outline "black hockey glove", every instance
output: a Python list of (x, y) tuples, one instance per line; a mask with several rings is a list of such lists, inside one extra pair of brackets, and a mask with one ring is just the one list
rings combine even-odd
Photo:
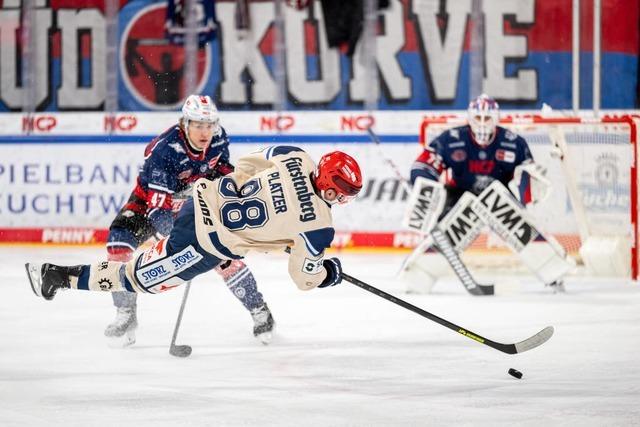
[(325, 259), (323, 262), (323, 265), (326, 270), (327, 275), (323, 282), (317, 287), (322, 288), (338, 285), (342, 280), (341, 272), (342, 273), (341, 263), (339, 259), (334, 257), (334, 258)]
[(221, 176), (224, 176), (234, 171), (234, 166), (227, 162), (220, 160), (216, 163), (214, 168), (206, 172), (205, 178), (210, 179), (208, 180), (213, 180)]

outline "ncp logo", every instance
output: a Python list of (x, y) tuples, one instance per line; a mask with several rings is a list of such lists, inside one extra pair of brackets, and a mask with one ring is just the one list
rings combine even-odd
[(133, 130), (137, 125), (138, 121), (135, 115), (108, 115), (104, 117), (104, 127), (103, 125), (105, 131), (112, 131), (129, 132)]
[(340, 118), (340, 130), (346, 130), (365, 131), (371, 127), (375, 124), (375, 120), (373, 116), (367, 115), (341, 115)]
[(57, 120), (55, 116), (47, 115), (33, 117), (31, 116), (24, 116), (22, 119), (22, 128), (23, 132), (41, 132), (46, 133), (51, 131), (57, 124)]
[(295, 117), (291, 115), (275, 115), (271, 116), (260, 116), (260, 131), (286, 131), (291, 129), (295, 124)]
[[(141, 7), (131, 18), (124, 28), (120, 40), (120, 70), (123, 82), (136, 101), (151, 109), (161, 109), (172, 110), (180, 106), (186, 95), (185, 90), (186, 81), (185, 70), (185, 46), (170, 43), (165, 37), (164, 25), (157, 25), (166, 21), (166, 3), (162, 2)], [(211, 54), (206, 46), (198, 49), (196, 57), (196, 78), (195, 93), (202, 92), (211, 68)], [(138, 7), (135, 2), (126, 7)]]

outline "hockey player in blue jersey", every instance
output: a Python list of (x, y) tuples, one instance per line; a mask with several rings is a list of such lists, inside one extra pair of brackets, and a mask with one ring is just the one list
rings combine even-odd
[[(148, 144), (144, 153), (144, 162), (139, 173), (136, 185), (130, 197), (110, 226), (107, 247), (109, 261), (128, 262), (138, 247), (150, 238), (161, 238), (169, 235), (174, 223), (175, 215), (190, 194), (192, 184), (198, 179), (204, 177), (212, 179), (233, 172), (233, 167), (229, 162), (229, 141), (226, 131), (220, 124), (217, 108), (209, 96), (190, 95), (182, 107), (182, 116), (178, 124), (168, 129)], [(254, 322), (254, 335), (265, 344), (270, 340), (274, 323), (273, 318), (257, 287), (254, 277), (246, 265), (241, 260), (234, 260), (225, 268), (216, 268), (217, 273), (222, 277), (227, 286), (251, 314)], [(115, 320), (105, 328), (105, 336), (121, 339), (124, 346), (135, 344), (135, 331), (137, 327), (137, 294), (128, 292), (117, 292), (112, 294), (117, 313)]]
[[(527, 204), (540, 202), (545, 199), (550, 187), (543, 168), (535, 163), (527, 143), (522, 137), (499, 125), (499, 106), (495, 100), (484, 94), (471, 101), (468, 110), (468, 124), (447, 130), (434, 139), (425, 147), (411, 167), (411, 182), (414, 186), (407, 217), (412, 216), (423, 234), (430, 235), (434, 229), (443, 231), (452, 247), (458, 253), (462, 252), (475, 238), (485, 225), (492, 229), (544, 283), (562, 289), (562, 278), (573, 265), (572, 261), (558, 243), (550, 236), (543, 236), (531, 223), (523, 208)], [(420, 293), (432, 285), (422, 286), (419, 281), (408, 280), (408, 291)], [(533, 249), (533, 245), (528, 244), (534, 241), (547, 241), (542, 250)], [(404, 264), (402, 272), (406, 272), (419, 263), (413, 260)]]
[[(533, 158), (526, 141), (521, 137), (505, 128), (498, 126), (499, 112), (497, 102), (485, 94), (472, 102), (469, 108), (469, 124), (447, 130), (428, 144), (411, 167), (411, 181), (413, 185), (419, 176), (436, 181), (444, 174), (444, 185), (447, 192), (447, 200), (443, 215), (457, 202), (464, 192), (470, 192), (478, 196), (492, 181), (498, 180), (506, 187), (513, 178), (516, 167), (526, 163), (533, 163)], [(523, 200), (525, 204), (531, 200)]]

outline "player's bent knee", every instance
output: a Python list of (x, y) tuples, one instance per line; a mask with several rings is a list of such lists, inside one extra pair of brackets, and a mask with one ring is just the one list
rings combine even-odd
[(223, 263), (215, 268), (216, 272), (225, 280), (227, 280), (232, 277), (236, 275), (243, 270), (249, 271), (245, 263), (240, 260), (232, 260), (223, 267)]
[(107, 248), (108, 256), (108, 260), (111, 261), (124, 262), (128, 262), (132, 258), (133, 254), (133, 249), (127, 246), (111, 246)]

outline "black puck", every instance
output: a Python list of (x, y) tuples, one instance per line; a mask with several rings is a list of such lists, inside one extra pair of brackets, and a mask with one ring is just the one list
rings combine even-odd
[(521, 372), (513, 368), (510, 368), (508, 371), (509, 374), (514, 377), (518, 379), (521, 379), (523, 375)]

